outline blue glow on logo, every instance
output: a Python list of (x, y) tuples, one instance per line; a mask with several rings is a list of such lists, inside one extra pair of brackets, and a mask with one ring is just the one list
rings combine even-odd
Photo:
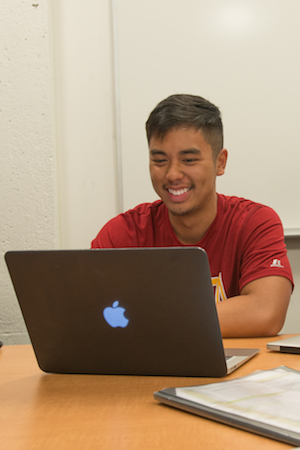
[(117, 299), (112, 305), (112, 307), (107, 307), (103, 310), (103, 314), (104, 318), (109, 325), (114, 328), (119, 327), (124, 328), (128, 326), (129, 320), (124, 316), (125, 310), (123, 307), (119, 306), (119, 302)]

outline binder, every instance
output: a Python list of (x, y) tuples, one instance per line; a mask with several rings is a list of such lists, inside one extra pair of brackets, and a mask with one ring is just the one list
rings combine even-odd
[(177, 408), (190, 413), (250, 432), (293, 445), (300, 446), (300, 372), (281, 365), (273, 370), (256, 371), (247, 376), (227, 381), (198, 386), (163, 389), (154, 393), (154, 398), (161, 403)]

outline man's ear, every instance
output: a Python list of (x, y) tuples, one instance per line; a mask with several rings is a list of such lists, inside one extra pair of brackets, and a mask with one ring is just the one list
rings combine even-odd
[(220, 176), (224, 174), (225, 172), (226, 165), (228, 156), (228, 152), (224, 147), (219, 153), (217, 157), (216, 165), (217, 171), (217, 176)]

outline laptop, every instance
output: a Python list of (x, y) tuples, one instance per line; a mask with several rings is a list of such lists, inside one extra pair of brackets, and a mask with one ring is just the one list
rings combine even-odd
[(215, 304), (207, 253), (199, 247), (172, 247), (168, 248), (141, 248), (86, 250), (19, 251), (7, 252), (5, 258), (24, 319), (39, 366), (44, 372), (78, 374), (113, 374), (185, 376), (202, 377), (221, 377), (232, 371), (257, 353), (259, 349), (229, 349), (224, 352)]
[(276, 340), (272, 342), (267, 343), (267, 349), (279, 352), (286, 353), (300, 353), (300, 335), (292, 337)]

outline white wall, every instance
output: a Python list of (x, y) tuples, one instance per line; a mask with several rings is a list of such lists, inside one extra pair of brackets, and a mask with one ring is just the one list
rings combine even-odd
[(0, 136), (0, 164), (1, 170), (0, 187), (1, 247), (0, 270), (1, 279), (0, 312), (0, 339), (6, 343), (28, 342), (28, 338), (3, 257), (7, 250), (23, 249), (89, 248), (91, 241), (104, 223), (117, 213), (115, 162), (115, 134), (111, 5), (109, 0), (93, 0), (86, 2), (67, 0), (44, 0), (37, 2), (26, 0), (5, 0), (1, 2), (0, 27), (0, 49), (1, 61), (0, 84), (1, 93), (0, 108), (1, 131)]
[[(33, 3), (27, 0), (3, 0), (1, 4), (0, 25), (0, 49), (1, 61), (0, 84), (1, 93), (0, 106), (0, 165), (1, 169), (0, 186), (1, 248), (0, 271), (0, 339), (7, 343), (20, 343), (28, 340), (24, 325), (4, 262), (3, 256), (6, 251), (16, 249), (89, 248), (90, 242), (104, 223), (118, 212), (114, 77), (113, 36), (110, 0), (92, 0), (88, 3), (77, 0), (45, 0)], [(300, 326), (299, 288), (300, 284), (300, 239), (288, 239), (288, 248), (296, 283), (284, 331), (289, 332), (299, 332)], [(140, 152), (147, 152), (145, 140)], [(132, 132), (132, 146), (135, 147), (135, 136)], [(132, 166), (133, 180), (137, 168)]]
[[(299, 53), (300, 31), (298, 20), (300, 13), (300, 2), (295, 0), (189, 0), (176, 2), (156, 0), (116, 0), (118, 17), (118, 39), (120, 71), (121, 125), (124, 178), (124, 205), (126, 209), (153, 197), (148, 174), (147, 153), (142, 151), (146, 144), (144, 122), (156, 103), (171, 94), (188, 92), (201, 95), (221, 107), (225, 133), (225, 145), (229, 152), (226, 176), (218, 178), (218, 190), (224, 194), (241, 196), (273, 207), (281, 217), (285, 230), (297, 229), (300, 236), (300, 209), (295, 207), (300, 189), (298, 170), (300, 163), (299, 143), (300, 139), (299, 114), (300, 92), (300, 58)], [(135, 167), (135, 180), (132, 175), (133, 163)]]
[(117, 183), (116, 170), (115, 111), (114, 78), (111, 5), (109, 0), (92, 0), (87, 3), (76, 0), (52, 0), (53, 10), (52, 24), (53, 28), (56, 118), (59, 191), (59, 215), (61, 248), (89, 248), (91, 242), (103, 224), (117, 212)]
[(40, 2), (38, 7), (33, 6), (32, 1), (6, 0), (1, 2), (0, 27), (1, 32), (0, 45), (1, 64), (0, 79), (1, 96), (0, 105), (1, 136), (0, 155), (1, 176), (0, 181), (1, 252), (0, 265), (1, 283), (0, 306), (0, 336), (4, 342), (27, 342), (27, 336), (3, 258), (4, 253), (8, 250), (34, 248), (55, 248), (58, 244), (57, 217), (57, 200), (53, 102), (52, 75), (52, 60), (50, 48), (49, 27), (48, 23), (49, 15), (47, 2)]

